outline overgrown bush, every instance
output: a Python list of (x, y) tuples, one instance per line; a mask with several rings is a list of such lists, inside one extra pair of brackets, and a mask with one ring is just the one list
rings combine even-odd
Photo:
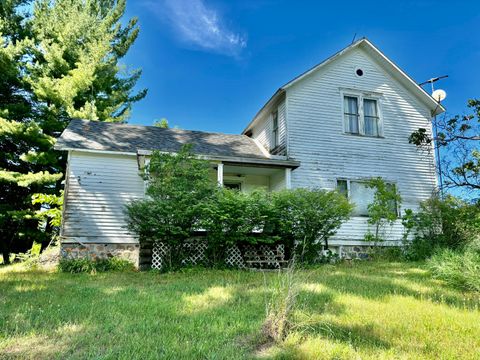
[(403, 219), (403, 223), (406, 229), (405, 236), (405, 255), (408, 260), (420, 260), (425, 259), (431, 256), (439, 249), (443, 249), (462, 250), (480, 240), (480, 203), (469, 203), (449, 195), (444, 199), (435, 196), (420, 204), (420, 210), (416, 213), (409, 209), (406, 210)]
[(134, 265), (130, 261), (123, 259), (112, 257), (113, 258), (95, 260), (86, 258), (70, 259), (64, 259), (60, 260), (58, 267), (59, 271), (67, 273), (91, 273), (111, 271), (132, 271), (135, 269)]
[(292, 190), (286, 190), (278, 192), (272, 194), (275, 211), (276, 223), (279, 233), (289, 246), (295, 246), (296, 260), (301, 263), (312, 263), (316, 261), (322, 248), (328, 249), (328, 239), (335, 234), (343, 222), (349, 218), (352, 211), (353, 207), (343, 195), (335, 191), (329, 191), (317, 189), (307, 189), (300, 188)]
[(298, 189), (269, 193), (259, 191), (248, 194), (219, 187), (211, 177), (211, 165), (208, 161), (196, 158), (187, 145), (177, 154), (169, 154), (154, 152), (145, 170), (145, 178), (148, 183), (146, 198), (133, 201), (126, 208), (127, 222), (129, 230), (136, 234), (142, 244), (150, 245), (157, 242), (161, 242), (169, 246), (170, 251), (164, 259), (164, 270), (180, 268), (186, 256), (184, 252), (186, 241), (195, 235), (198, 230), (206, 230), (207, 250), (207, 266), (222, 265), (225, 258), (225, 250), (232, 245), (242, 243), (270, 243), (281, 241), (287, 249), (287, 255), (292, 255), (294, 248), (301, 263), (311, 263), (316, 260), (323, 245), (328, 249), (328, 240), (338, 229), (343, 221), (349, 218), (352, 206), (344, 196), (336, 192), (321, 190)]
[(434, 277), (435, 277), (444, 281), (451, 286), (464, 290), (475, 291), (480, 292), (480, 250), (468, 246), (466, 249), (460, 250), (443, 249), (435, 253), (428, 262), (428, 266)]
[(149, 184), (146, 192), (147, 196), (143, 199), (136, 200), (127, 205), (126, 209), (127, 217), (127, 223), (129, 230), (138, 235), (140, 242), (144, 244), (152, 244), (156, 242), (162, 242), (170, 246), (169, 256), (164, 259), (168, 268), (175, 268), (180, 266), (185, 242), (198, 229), (206, 202), (210, 200), (216, 190), (216, 184), (212, 182), (209, 176), (211, 169), (209, 162), (196, 158), (191, 151), (191, 146), (185, 145), (178, 154), (154, 152), (145, 170), (145, 177)]
[(208, 257), (210, 265), (218, 264), (222, 264), (225, 258), (225, 252), (227, 248), (233, 245), (241, 243), (272, 243), (279, 240), (279, 237), (274, 235), (272, 231), (271, 220), (276, 212), (271, 201), (269, 194), (263, 191), (258, 191), (248, 194), (234, 190), (223, 188), (219, 188), (211, 199), (205, 202), (200, 223), (200, 227), (207, 231)]

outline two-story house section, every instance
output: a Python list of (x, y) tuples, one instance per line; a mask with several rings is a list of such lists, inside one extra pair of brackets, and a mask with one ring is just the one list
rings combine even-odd
[[(361, 245), (367, 229), (367, 206), (373, 199), (373, 190), (365, 186), (365, 181), (379, 176), (397, 188), (402, 197), (402, 202), (398, 206), (399, 217), (405, 208), (417, 209), (419, 202), (431, 196), (436, 186), (435, 160), (433, 153), (420, 152), (408, 140), (410, 134), (419, 127), (431, 131), (431, 118), (445, 110), (432, 97), (366, 39), (361, 39), (281, 87), (258, 113), (243, 132), (260, 142), (272, 156), (281, 155), (298, 160), (301, 165), (291, 173), (291, 187), (309, 187), (339, 190), (345, 192), (356, 205), (353, 218), (341, 227), (332, 244)], [(402, 238), (403, 229), (400, 219), (388, 232), (387, 237), (392, 240)]]

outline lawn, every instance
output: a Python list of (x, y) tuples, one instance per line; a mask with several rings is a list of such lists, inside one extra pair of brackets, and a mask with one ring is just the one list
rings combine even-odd
[(478, 295), (458, 292), (431, 278), (421, 264), (364, 262), (350, 265), (323, 266), (313, 270), (305, 270), (298, 273), (300, 287), (299, 306), (295, 314), (297, 325), (282, 345), (273, 345), (265, 342), (260, 333), (265, 314), (266, 291), (278, 275), (239, 271), (195, 270), (169, 274), (160, 274), (151, 272), (87, 274), (74, 275), (43, 271), (25, 270), (18, 266), (0, 267), (0, 358), (63, 359), (249, 359), (253, 358), (306, 359), (480, 359), (480, 300)]

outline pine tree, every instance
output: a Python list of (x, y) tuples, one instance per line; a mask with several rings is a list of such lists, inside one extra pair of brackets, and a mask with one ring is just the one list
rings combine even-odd
[(72, 117), (101, 121), (124, 122), (128, 117), (132, 104), (146, 96), (146, 89), (134, 94), (133, 89), (142, 72), (138, 70), (128, 72), (118, 61), (126, 54), (138, 35), (137, 19), (131, 19), (124, 28), (119, 22), (125, 12), (126, 0), (34, 0), (31, 14), (23, 13), (30, 0), (5, 0), (0, 3), (0, 73), (4, 75), (0, 81), (0, 245), (6, 262), (10, 251), (25, 251), (35, 240), (47, 245), (58, 226), (58, 216), (60, 212), (62, 180), (66, 162), (65, 155), (52, 150), (56, 138), (65, 128)]

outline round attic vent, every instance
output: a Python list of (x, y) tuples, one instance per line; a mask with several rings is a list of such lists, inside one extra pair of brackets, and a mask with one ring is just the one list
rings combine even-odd
[(362, 69), (358, 68), (355, 70), (356, 75), (360, 77), (363, 76), (364, 73)]

